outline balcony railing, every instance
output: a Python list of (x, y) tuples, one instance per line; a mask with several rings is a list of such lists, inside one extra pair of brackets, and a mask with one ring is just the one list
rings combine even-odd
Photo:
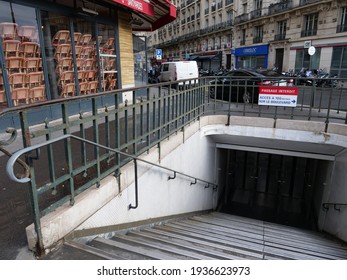
[(344, 25), (338, 25), (337, 27), (337, 31), (335, 32), (339, 33), (343, 32), (347, 32), (347, 25), (346, 24)]
[(280, 41), (285, 40), (286, 36), (286, 34), (277, 34), (274, 36), (274, 40), (276, 41)]
[(235, 24), (239, 24), (243, 22), (245, 22), (249, 20), (249, 14), (247, 13), (240, 15), (235, 18)]
[(246, 45), (245, 44), (245, 39), (241, 39), (243, 40), (240, 40), (240, 46)]
[(253, 11), (250, 13), (250, 19), (253, 19), (258, 18), (262, 16), (262, 9), (257, 9)]
[(300, 0), (299, 6), (300, 4), (300, 6), (309, 4), (317, 2), (320, 2), (322, 0)]
[(302, 30), (301, 35), (301, 37), (305, 37), (318, 35), (317, 34), (317, 29), (314, 29), (310, 30)]
[(268, 14), (269, 12), (269, 16), (270, 15), (286, 11), (292, 8), (293, 6), (293, 1), (291, 0), (285, 0), (278, 3), (272, 4), (270, 4)]

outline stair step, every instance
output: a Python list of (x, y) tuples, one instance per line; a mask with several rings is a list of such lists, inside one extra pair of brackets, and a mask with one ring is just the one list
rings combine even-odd
[(252, 242), (246, 242), (223, 236), (221, 236), (218, 232), (212, 233), (203, 232), (203, 231), (196, 229), (198, 230), (190, 230), (189, 228), (181, 226), (174, 224), (169, 224), (164, 227), (161, 228), (164, 229), (172, 227), (170, 228), (176, 229), (176, 232), (187, 236), (194, 237), (201, 240), (210, 240), (210, 241), (226, 245), (234, 248), (245, 249), (251, 251), (258, 252), (262, 253), (263, 248), (263, 244), (259, 244)]
[(239, 258), (258, 259), (262, 259), (262, 254), (246, 251), (248, 250), (243, 250), (229, 247), (224, 245), (213, 243), (215, 242), (202, 240), (182, 235), (174, 231), (165, 230), (161, 229), (153, 228), (155, 229), (145, 229), (146, 232), (152, 232), (167, 236), (173, 238), (190, 242), (194, 244), (198, 244), (202, 246), (208, 250), (219, 250), (224, 252), (230, 254), (230, 258)]
[(217, 251), (206, 250), (206, 248), (202, 246), (199, 246), (199, 244), (193, 244), (189, 242), (182, 240), (173, 239), (169, 237), (155, 233), (149, 232), (141, 231), (139, 232), (132, 232), (128, 234), (139, 236), (146, 239), (153, 240), (160, 243), (167, 244), (174, 246), (176, 246), (179, 248), (183, 248), (206, 255), (208, 257), (204, 259), (208, 259), (210, 257), (216, 260), (217, 259), (224, 259), (229, 260), (233, 259), (238, 260), (242, 260), (246, 258), (236, 257), (236, 256), (232, 258), (230, 255), (223, 252)]
[(138, 259), (135, 257), (139, 256), (143, 256), (147, 258), (161, 260), (161, 259), (166, 260), (176, 260), (180, 258), (176, 257), (172, 256), (174, 255), (164, 253), (159, 250), (154, 250), (156, 249), (149, 250), (141, 247), (123, 243), (115, 240), (106, 239), (98, 237), (93, 240), (96, 242), (101, 243), (111, 248), (111, 250), (120, 250), (130, 252), (135, 258), (133, 259)]
[(179, 259), (201, 260), (214, 259), (214, 258), (206, 256), (206, 255), (199, 254), (192, 251), (186, 249), (182, 249), (177, 247), (168, 245), (163, 243), (150, 241), (135, 235), (130, 235), (126, 234), (128, 235), (119, 235), (112, 238), (112, 240), (116, 240), (120, 242), (125, 242), (129, 244), (133, 244), (135, 246), (146, 246), (149, 250), (156, 249), (166, 253), (172, 254), (172, 253), (177, 255), (181, 258)]
[(83, 251), (95, 256), (99, 257), (103, 259), (110, 260), (125, 260), (125, 259), (121, 257), (111, 253), (109, 253), (105, 251), (98, 248), (94, 247), (81, 243), (74, 241), (67, 241), (63, 244), (69, 247), (75, 248)]

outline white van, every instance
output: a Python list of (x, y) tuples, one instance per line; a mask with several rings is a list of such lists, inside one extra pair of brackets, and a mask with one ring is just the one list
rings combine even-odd
[[(197, 63), (196, 61), (178, 61), (174, 62), (165, 62), (161, 64), (159, 79), (160, 82), (170, 82), (180, 80), (198, 78), (199, 76), (198, 68)], [(183, 85), (183, 82), (180, 82), (179, 85)], [(192, 83), (195, 83), (195, 80), (193, 80)]]

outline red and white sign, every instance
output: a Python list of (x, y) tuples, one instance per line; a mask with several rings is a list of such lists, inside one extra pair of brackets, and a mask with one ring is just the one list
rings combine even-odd
[(132, 9), (143, 13), (152, 16), (154, 16), (154, 9), (153, 5), (149, 3), (142, 0), (112, 0), (115, 2)]
[(260, 86), (259, 89), (259, 96), (258, 103), (259, 105), (274, 106), (296, 107), (297, 101), (298, 92), (298, 88), (296, 87), (271, 86)]

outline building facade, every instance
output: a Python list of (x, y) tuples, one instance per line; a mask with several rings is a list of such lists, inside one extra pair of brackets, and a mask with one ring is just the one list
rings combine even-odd
[[(163, 59), (171, 60), (196, 59), (202, 68), (215, 70), (220, 67), (231, 68), (272, 68), (276, 67), (280, 71), (298, 71), (303, 68), (316, 69), (324, 69), (343, 78), (347, 78), (347, 1), (343, 0), (207, 0), (201, 1), (183, 0), (174, 2), (178, 8), (178, 19), (149, 36), (154, 49), (163, 49)], [(308, 54), (308, 48), (314, 46), (314, 54)]]

